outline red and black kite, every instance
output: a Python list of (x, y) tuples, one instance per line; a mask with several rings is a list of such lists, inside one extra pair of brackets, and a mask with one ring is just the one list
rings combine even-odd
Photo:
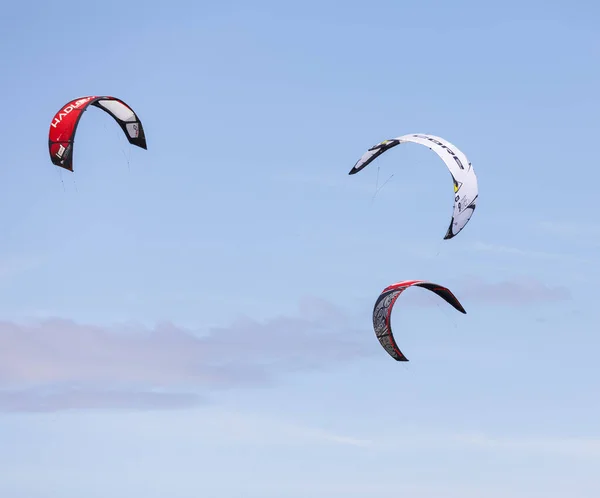
[(433, 283), (419, 280), (410, 280), (396, 283), (389, 286), (384, 289), (376, 301), (373, 311), (373, 325), (375, 333), (383, 348), (397, 361), (408, 361), (397, 345), (392, 333), (391, 322), (391, 317), (393, 306), (397, 299), (403, 291), (412, 286), (416, 286), (425, 288), (435, 293), (442, 298), (460, 312), (466, 314), (465, 310), (459, 301), (449, 289)]
[(89, 96), (72, 100), (58, 111), (51, 122), (49, 132), (49, 151), (52, 163), (57, 166), (73, 171), (72, 163), (74, 138), (81, 116), (88, 106), (92, 105), (105, 111), (115, 119), (122, 129), (130, 143), (143, 149), (147, 149), (145, 134), (141, 122), (135, 112), (124, 102), (117, 98), (109, 96)]

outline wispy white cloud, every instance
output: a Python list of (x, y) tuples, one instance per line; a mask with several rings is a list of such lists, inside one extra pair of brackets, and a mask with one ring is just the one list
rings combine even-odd
[[(161, 447), (165, 442), (169, 444), (181, 437), (197, 448), (210, 446), (222, 448), (227, 446), (239, 448), (245, 446), (265, 447), (270, 446), (322, 446), (339, 445), (360, 448), (369, 447), (373, 442), (365, 436), (359, 437), (337, 428), (325, 427), (317, 421), (304, 421), (301, 415), (282, 409), (261, 409), (260, 404), (251, 410), (245, 402), (242, 407), (234, 401), (232, 406), (226, 404), (208, 404), (191, 409), (184, 406), (175, 408), (176, 414), (158, 410), (142, 412), (130, 410), (121, 412), (93, 410), (83, 416), (77, 413), (67, 413), (43, 423), (53, 425), (52, 420), (58, 422), (62, 432), (64, 424), (78, 426), (80, 430), (87, 431), (89, 426), (98, 425), (112, 432), (125, 433), (134, 439), (143, 440), (155, 447)], [(82, 420), (86, 421), (83, 427), (80, 425)], [(174, 418), (178, 421), (173, 423)]]
[[(492, 434), (485, 431), (467, 431), (457, 432), (446, 429), (414, 425), (400, 428), (388, 427), (384, 433), (371, 427), (359, 437), (346, 435), (315, 427), (280, 416), (266, 415), (262, 413), (240, 412), (218, 408), (211, 408), (193, 417), (205, 417), (203, 424), (209, 427), (208, 431), (218, 443), (273, 445), (341, 444), (362, 448), (368, 448), (374, 451), (393, 452), (399, 449), (404, 452), (411, 448), (422, 450), (442, 450), (458, 448), (475, 451), (529, 453), (570, 457), (600, 457), (600, 437), (588, 436), (571, 437), (551, 434), (539, 435)], [(209, 434), (198, 434), (204, 440)]]
[[(456, 285), (451, 285), (450, 289), (466, 307), (466, 301), (475, 301), (492, 305), (500, 305), (521, 306), (546, 302), (557, 302), (571, 299), (570, 291), (563, 285), (548, 285), (536, 279), (525, 277), (509, 279), (498, 281), (488, 281), (476, 276), (470, 276), (458, 281)], [(405, 303), (418, 306), (439, 306), (443, 301), (435, 294), (425, 289), (413, 288), (403, 294), (402, 298)], [(447, 285), (442, 282), (435, 282), (441, 285)]]
[(434, 449), (455, 448), (459, 447), (474, 450), (516, 452), (521, 454), (525, 452), (542, 454), (546, 455), (553, 454), (560, 456), (587, 457), (600, 457), (600, 437), (588, 436), (571, 437), (551, 435), (492, 435), (483, 431), (475, 431), (453, 432), (437, 429), (426, 429), (422, 427), (411, 427), (410, 430), (399, 432), (386, 432), (385, 437), (371, 437), (372, 447), (389, 450), (393, 450), (401, 440), (403, 445), (412, 446), (423, 449), (428, 448)]
[(567, 288), (561, 285), (556, 285), (552, 286), (531, 278), (524, 278), (507, 280), (496, 282), (487, 282), (478, 277), (471, 277), (465, 281), (460, 290), (460, 296), (469, 300), (483, 302), (491, 304), (512, 305), (519, 306), (545, 302), (557, 302), (567, 300), (571, 298), (571, 294)]
[(12, 389), (0, 390), (0, 411), (7, 412), (52, 412), (68, 410), (93, 409), (128, 410), (152, 409), (154, 410), (167, 409), (190, 408), (199, 404), (203, 400), (200, 396), (194, 393), (163, 392), (125, 389), (121, 390), (89, 387), (55, 386), (50, 385), (23, 389)]
[(522, 437), (507, 436), (503, 437), (495, 436), (491, 436), (484, 433), (464, 433), (454, 435), (450, 439), (456, 443), (476, 448), (521, 452), (528, 452), (539, 453), (547, 455), (551, 453), (566, 456), (589, 457), (600, 457), (600, 437), (558, 437), (552, 436), (542, 437), (520, 436)]
[(218, 416), (210, 415), (210, 432), (217, 435), (220, 445), (227, 441), (234, 444), (279, 445), (300, 445), (331, 444), (360, 447), (369, 447), (373, 443), (369, 439), (353, 437), (288, 419), (283, 417), (247, 412), (242, 413), (229, 410), (217, 410)]
[(14, 256), (0, 259), (0, 280), (10, 278), (38, 267), (43, 263), (43, 259), (35, 256)]
[(509, 246), (480, 242), (476, 242), (473, 247), (473, 251), (519, 256), (535, 259), (552, 260), (576, 260), (582, 262), (586, 262), (586, 259), (577, 257), (570, 254), (565, 254), (543, 251), (527, 250)]
[(586, 222), (572, 221), (545, 221), (539, 223), (538, 227), (543, 232), (571, 240), (575, 242), (582, 241), (587, 244), (592, 244), (596, 246), (600, 245), (600, 224)]
[(11, 410), (78, 408), (105, 406), (147, 407), (154, 404), (158, 407), (189, 405), (199, 402), (198, 398), (171, 393), (247, 386), (268, 385), (285, 372), (323, 368), (366, 355), (369, 349), (361, 346), (364, 334), (354, 333), (350, 322), (343, 311), (322, 300), (308, 299), (303, 301), (297, 316), (281, 316), (262, 322), (243, 317), (228, 326), (216, 327), (201, 335), (169, 323), (162, 324), (150, 330), (140, 327), (120, 327), (110, 328), (79, 324), (69, 320), (55, 319), (27, 325), (0, 321), (0, 389), (0, 409)]

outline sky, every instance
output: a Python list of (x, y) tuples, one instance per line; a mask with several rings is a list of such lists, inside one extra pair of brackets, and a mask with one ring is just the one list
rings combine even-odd
[[(0, 496), (15, 498), (185, 498), (210, 497), (231, 498), (526, 498), (594, 498), (600, 495), (600, 371), (596, 352), (600, 347), (596, 283), (600, 274), (600, 226), (597, 203), (600, 172), (594, 146), (600, 131), (599, 4), (591, 1), (426, 2), (240, 2), (109, 2), (13, 2), (3, 7), (0, 34), (3, 155), (0, 182), (3, 242), (0, 246)], [(391, 150), (356, 176), (347, 172), (372, 144), (407, 133), (429, 133), (446, 138), (467, 154), (479, 179), (479, 201), (471, 221), (455, 239), (443, 240), (452, 212), (451, 178), (440, 159), (424, 147), (409, 143)], [(98, 109), (86, 111), (77, 130), (73, 173), (51, 165), (46, 138), (53, 115), (69, 100), (86, 95), (112, 95), (126, 101), (141, 116), (149, 150), (131, 147), (112, 118)], [(409, 363), (397, 363), (383, 350), (372, 331), (373, 302), (385, 286), (404, 279), (426, 279), (450, 288), (468, 311), (464, 316), (425, 289), (412, 288), (399, 298), (393, 317), (395, 336)]]

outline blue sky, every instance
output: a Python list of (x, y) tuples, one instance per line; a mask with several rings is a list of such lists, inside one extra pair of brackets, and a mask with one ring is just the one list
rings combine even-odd
[[(0, 495), (21, 498), (131, 497), (360, 498), (598, 497), (600, 490), (600, 382), (597, 291), (600, 238), (596, 199), (600, 176), (594, 145), (600, 128), (598, 4), (594, 2), (413, 3), (403, 2), (276, 2), (174, 3), (14, 3), (3, 8), (0, 33), (3, 156), (0, 183), (3, 243), (0, 247)], [(407, 145), (394, 149), (355, 177), (346, 174), (368, 146), (413, 131), (445, 137), (466, 152), (479, 178), (480, 198), (473, 219), (455, 239), (443, 241), (452, 209), (451, 181), (442, 162), (424, 147)], [(116, 124), (97, 108), (86, 112), (77, 132), (73, 174), (52, 166), (47, 153), (47, 131), (53, 114), (71, 98), (95, 94), (121, 97), (138, 112), (147, 133), (148, 151), (130, 147)], [(420, 288), (402, 294), (394, 313), (395, 336), (410, 363), (395, 363), (375, 340), (370, 313), (378, 293), (390, 283), (407, 279), (427, 279), (451, 288), (468, 311), (464, 316)], [(380, 183), (393, 176), (374, 198), (378, 171)]]

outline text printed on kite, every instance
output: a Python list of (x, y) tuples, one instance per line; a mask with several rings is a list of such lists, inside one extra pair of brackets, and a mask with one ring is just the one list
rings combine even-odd
[(433, 135), (425, 134), (408, 134), (393, 139), (385, 140), (372, 147), (358, 160), (348, 174), (352, 175), (358, 173), (382, 154), (392, 148), (402, 143), (414, 143), (423, 145), (434, 151), (444, 162), (448, 168), (452, 177), (454, 185), (454, 207), (452, 219), (444, 239), (450, 239), (457, 235), (465, 226), (473, 215), (478, 197), (478, 184), (476, 175), (471, 164), (464, 153), (451, 143), (444, 139)]
[(373, 311), (373, 325), (376, 336), (382, 346), (388, 353), (393, 358), (398, 361), (409, 361), (398, 347), (392, 331), (391, 322), (391, 316), (394, 305), (401, 293), (409, 287), (416, 286), (430, 290), (442, 298), (460, 312), (466, 315), (466, 312), (462, 305), (449, 289), (434, 283), (420, 280), (409, 280), (396, 283), (389, 286), (384, 289), (376, 300)]
[(124, 102), (117, 98), (109, 96), (87, 96), (70, 101), (56, 113), (50, 125), (48, 145), (50, 157), (53, 164), (73, 172), (73, 151), (74, 139), (79, 122), (83, 113), (91, 105), (103, 110), (114, 118), (125, 134), (130, 144), (134, 145), (143, 149), (147, 149), (145, 134), (141, 121), (133, 110)]

